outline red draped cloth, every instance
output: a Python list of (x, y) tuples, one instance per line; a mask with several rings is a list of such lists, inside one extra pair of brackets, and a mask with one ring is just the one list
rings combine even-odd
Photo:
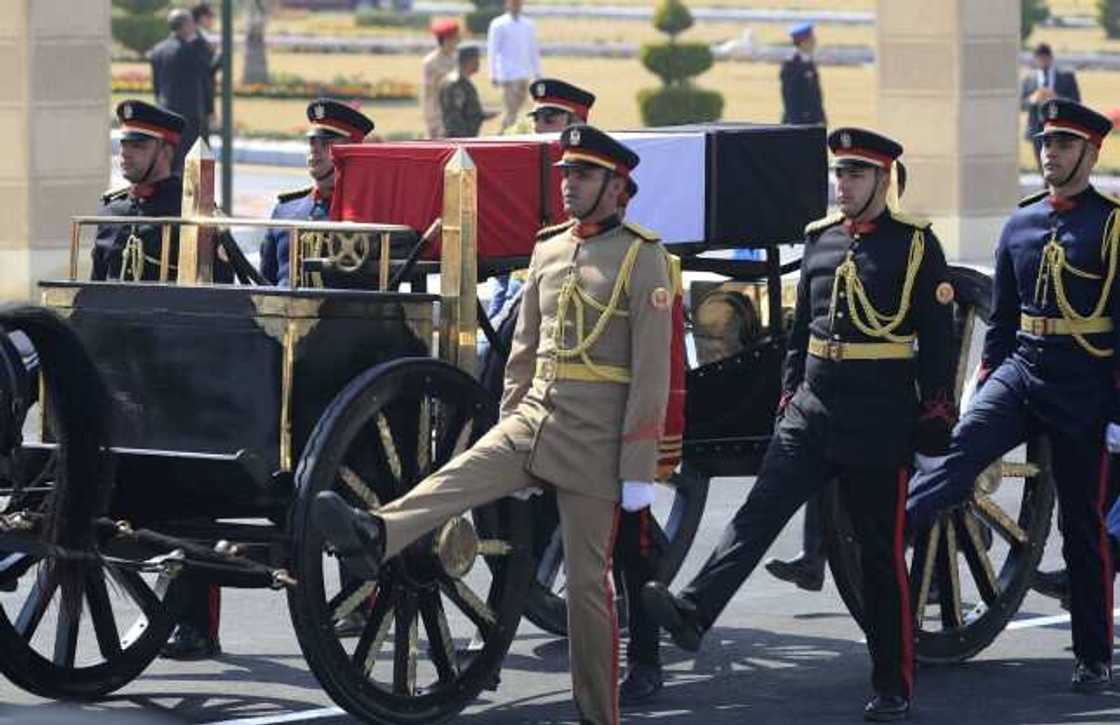
[[(561, 174), (551, 164), (561, 155), (557, 142), (507, 141), (497, 139), (456, 142), (407, 142), (364, 145), (342, 145), (331, 148), (337, 176), (330, 212), (332, 220), (406, 225), (422, 232), (443, 212), (443, 169), (458, 147), (465, 147), (478, 171), (479, 257), (486, 258), (530, 256), (539, 228), (564, 220), (560, 188)], [(424, 256), (429, 259), (440, 257), (437, 243)]]

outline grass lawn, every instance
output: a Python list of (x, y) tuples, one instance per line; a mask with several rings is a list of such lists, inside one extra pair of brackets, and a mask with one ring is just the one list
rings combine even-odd
[[(635, 94), (639, 88), (655, 85), (658, 81), (633, 59), (544, 58), (543, 69), (546, 74), (557, 75), (595, 91), (598, 96), (592, 121), (607, 128), (623, 128), (640, 126)], [(718, 64), (701, 78), (703, 86), (721, 91), (725, 97), (725, 119), (774, 123), (780, 116), (780, 96), (777, 65), (726, 62)], [(409, 55), (361, 55), (273, 53), (270, 57), (272, 71), (294, 73), (313, 80), (328, 80), (339, 74), (358, 75), (372, 82), (383, 78), (418, 81), (420, 57)], [(826, 107), (832, 125), (874, 125), (876, 117), (874, 67), (826, 67), (821, 70)], [(234, 99), (234, 112), (237, 125), (254, 131), (290, 134), (304, 129), (305, 100)], [(387, 136), (417, 133), (422, 126), (418, 103), (367, 104), (364, 110), (375, 118), (378, 132)], [(1120, 74), (1100, 71), (1088, 71), (1078, 74), (1085, 102), (1099, 108), (1110, 108), (1120, 103)], [(1104, 146), (1101, 167), (1120, 172), (1120, 134)], [(482, 75), (478, 83), (484, 104), (497, 108), (500, 97)], [(1021, 167), (1033, 170), (1030, 145), (1021, 143)], [(114, 64), (114, 71), (147, 67), (142, 64)], [(482, 132), (497, 132), (496, 121), (485, 124)]]

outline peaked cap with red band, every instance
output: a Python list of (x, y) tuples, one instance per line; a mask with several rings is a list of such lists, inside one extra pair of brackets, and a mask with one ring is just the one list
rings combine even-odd
[(584, 124), (568, 126), (562, 133), (560, 139), (563, 158), (553, 166), (564, 168), (583, 166), (605, 168), (626, 179), (628, 196), (632, 198), (637, 194), (638, 186), (629, 176), (640, 161), (640, 157), (633, 151), (606, 133), (592, 126)]
[(320, 98), (310, 103), (307, 108), (307, 116), (312, 128), (305, 134), (309, 138), (342, 138), (354, 143), (360, 143), (374, 129), (375, 123), (362, 113), (344, 103), (330, 99)]
[(1099, 148), (1102, 144), (1104, 139), (1113, 129), (1113, 123), (1109, 118), (1081, 104), (1065, 99), (1051, 99), (1042, 104), (1039, 109), (1039, 115), (1043, 123), (1043, 130), (1035, 135), (1036, 138), (1059, 134), (1072, 135), (1089, 141)]
[(539, 111), (553, 109), (574, 114), (584, 121), (588, 120), (589, 112), (596, 99), (595, 95), (569, 83), (556, 79), (541, 79), (531, 83), (530, 92), (534, 101), (534, 106), (528, 115), (533, 116)]
[(889, 169), (891, 164), (903, 153), (902, 145), (887, 137), (869, 130), (855, 127), (841, 127), (829, 134), (827, 142), (834, 158), (833, 168), (859, 166)]
[(140, 100), (126, 100), (117, 105), (116, 112), (120, 127), (122, 140), (144, 140), (159, 139), (173, 145), (178, 145), (186, 121), (181, 115)]

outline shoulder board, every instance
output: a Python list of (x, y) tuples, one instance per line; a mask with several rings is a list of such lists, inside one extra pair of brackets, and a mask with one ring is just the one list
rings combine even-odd
[(1093, 188), (1096, 194), (1114, 206), (1120, 206), (1120, 196), (1118, 196), (1104, 192), (1094, 187)]
[(277, 197), (279, 202), (284, 203), (306, 196), (313, 191), (313, 187), (308, 187), (288, 192), (280, 193)]
[(622, 226), (646, 242), (660, 242), (660, 237), (657, 233), (642, 226), (636, 223), (628, 221), (624, 221)]
[(576, 219), (570, 219), (562, 223), (542, 228), (538, 232), (536, 236), (536, 241), (542, 241), (557, 235), (562, 232), (576, 225)]
[(1042, 190), (1024, 198), (1018, 202), (1018, 207), (1023, 207), (1028, 206), (1042, 199), (1048, 195), (1048, 191)]
[(837, 212), (817, 220), (808, 224), (805, 228), (804, 232), (806, 236), (822, 231), (827, 228), (840, 223), (844, 218), (842, 213)]
[(911, 215), (898, 211), (890, 211), (892, 219), (900, 223), (920, 229), (926, 229), (930, 227), (932, 223), (929, 219)]
[(128, 186), (107, 191), (101, 196), (103, 203), (106, 203), (124, 198), (128, 193), (131, 187)]

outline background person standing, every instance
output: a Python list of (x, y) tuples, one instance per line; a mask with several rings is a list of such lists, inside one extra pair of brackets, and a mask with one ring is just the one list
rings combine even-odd
[(540, 76), (540, 56), (533, 22), (521, 15), (522, 0), (506, 0), (507, 12), (493, 20), (489, 26), (487, 51), (489, 59), (489, 70), (492, 83), (502, 89), (504, 114), (501, 123), (501, 131), (515, 124), (521, 109), (527, 100), (530, 81)]
[(1039, 111), (1041, 105), (1050, 99), (1059, 98), (1080, 102), (1081, 95), (1074, 71), (1059, 68), (1055, 65), (1051, 47), (1045, 43), (1041, 43), (1036, 46), (1033, 55), (1035, 69), (1027, 74), (1023, 79), (1021, 89), (1021, 109), (1027, 112), (1027, 124), (1024, 138), (1035, 146), (1035, 162), (1039, 164), (1039, 153), (1042, 143), (1041, 134), (1043, 123)]
[(482, 122), (497, 115), (497, 112), (484, 110), (476, 87), (471, 78), (479, 69), (479, 48), (475, 46), (465, 46), (458, 49), (458, 70), (443, 81), (439, 95), (439, 101), (445, 134), (449, 138), (468, 138), (478, 136)]
[(185, 122), (178, 149), (172, 164), (172, 173), (181, 174), (185, 156), (199, 135), (207, 115), (207, 97), (212, 91), (212, 80), (208, 55), (200, 50), (196, 40), (197, 35), (195, 23), (190, 11), (178, 7), (169, 13), (168, 22), (171, 32), (169, 36), (154, 47), (149, 54), (154, 92), (157, 105), (181, 115)]
[(446, 78), (456, 69), (457, 61), (456, 51), (460, 38), (460, 27), (456, 20), (444, 20), (432, 23), (431, 30), (439, 45), (424, 57), (422, 65), (421, 105), (428, 138), (436, 139), (445, 137), (445, 131), (439, 99), (439, 91)]
[(806, 22), (791, 27), (789, 32), (795, 50), (782, 65), (780, 75), (783, 105), (782, 124), (826, 124), (819, 74), (813, 58), (817, 43), (813, 24)]

